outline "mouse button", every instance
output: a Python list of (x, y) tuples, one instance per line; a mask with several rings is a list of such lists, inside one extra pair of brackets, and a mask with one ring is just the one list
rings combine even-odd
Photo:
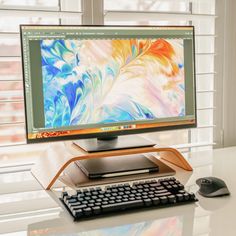
[(201, 185), (200, 190), (199, 188), (199, 192), (200, 192), (204, 195), (205, 194), (209, 194), (213, 192), (214, 191), (216, 191), (210, 187), (207, 186), (209, 185)]
[(201, 181), (201, 184), (212, 184), (212, 180), (205, 178), (204, 177)]

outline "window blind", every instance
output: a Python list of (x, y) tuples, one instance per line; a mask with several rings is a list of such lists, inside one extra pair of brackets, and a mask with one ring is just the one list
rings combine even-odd
[[(128, 1), (124, 0), (120, 0), (118, 5), (111, 0), (100, 0), (95, 3), (100, 4), (103, 9), (104, 24), (114, 25), (125, 24), (133, 25), (137, 24), (142, 25), (195, 25), (196, 65), (197, 107), (198, 125), (198, 129), (167, 131), (148, 134), (146, 136), (155, 140), (161, 145), (177, 145), (193, 150), (213, 148), (213, 131), (216, 126), (213, 122), (213, 115), (216, 108), (213, 102), (215, 93), (214, 82), (217, 71), (214, 67), (215, 53), (215, 42), (217, 35), (215, 35), (215, 21), (216, 17), (215, 10), (215, 0), (204, 1), (204, 0), (164, 0), (132, 0)], [(25, 143), (24, 105), (23, 104), (23, 90), (20, 53), (19, 24), (29, 23), (36, 24), (81, 24), (81, 16), (86, 14), (82, 10), (80, 1), (53, 0), (51, 1), (42, 0), (28, 1), (0, 0), (0, 112), (0, 146), (12, 145)], [(95, 18), (90, 21), (94, 24), (98, 23)], [(93, 17), (94, 13), (88, 12), (87, 15)], [(90, 10), (85, 7), (85, 10), (92, 11), (97, 9)]]
[(21, 55), (19, 29), (19, 24), (81, 24), (81, 1), (52, 0), (48, 1), (46, 0), (23, 0), (19, 1), (15, 0), (0, 0), (0, 146), (22, 144), (26, 143), (25, 136), (24, 110), (23, 93), (23, 87), (21, 63)]
[(189, 151), (210, 149), (214, 146), (213, 137), (213, 131), (215, 127), (213, 120), (213, 115), (215, 108), (213, 101), (215, 92), (214, 87), (214, 82), (216, 71), (214, 67), (215, 54), (215, 40), (217, 36), (215, 34), (215, 21), (216, 17), (215, 10), (215, 0), (206, 1), (200, 0), (177, 0), (173, 1), (169, 0), (134, 0), (128, 1), (122, 0), (117, 4), (110, 0), (104, 0), (104, 24), (111, 25), (195, 25), (195, 31), (196, 72), (197, 106), (198, 127), (195, 129), (158, 132), (146, 135), (151, 138), (161, 145), (170, 145), (182, 149), (188, 149)]

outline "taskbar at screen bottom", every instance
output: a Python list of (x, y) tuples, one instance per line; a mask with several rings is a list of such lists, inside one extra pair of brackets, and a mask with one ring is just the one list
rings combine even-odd
[(59, 130), (51, 131), (45, 131), (33, 133), (28, 133), (27, 137), (28, 137), (29, 140), (40, 139), (49, 138), (64, 137), (69, 136), (84, 135), (91, 134), (108, 133), (124, 131), (141, 130), (145, 129), (150, 129), (150, 133), (152, 128), (153, 129), (157, 128), (163, 128), (167, 127), (168, 128), (173, 126), (175, 127), (182, 126), (193, 125), (197, 124), (195, 119), (190, 119), (192, 120), (184, 120), (172, 122), (153, 123), (147, 124), (132, 124), (120, 126), (112, 126), (99, 128), (95, 128), (72, 130), (63, 130), (57, 131)]

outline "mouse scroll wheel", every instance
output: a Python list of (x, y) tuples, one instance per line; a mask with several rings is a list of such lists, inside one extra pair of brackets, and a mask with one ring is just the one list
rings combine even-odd
[(211, 181), (207, 179), (203, 179), (201, 183), (204, 184), (210, 184), (211, 182)]

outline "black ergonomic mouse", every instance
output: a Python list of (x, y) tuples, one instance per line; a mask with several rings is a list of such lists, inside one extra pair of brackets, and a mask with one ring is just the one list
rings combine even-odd
[(230, 193), (224, 181), (218, 178), (214, 177), (204, 177), (206, 178), (201, 178), (197, 179), (196, 184), (200, 187), (198, 193), (203, 196), (206, 197), (214, 197), (226, 195), (229, 195)]

